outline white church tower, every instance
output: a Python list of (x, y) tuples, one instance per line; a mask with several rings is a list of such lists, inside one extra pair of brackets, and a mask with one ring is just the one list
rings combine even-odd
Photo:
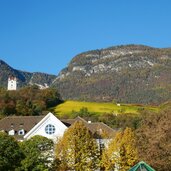
[(15, 77), (9, 77), (8, 80), (8, 85), (7, 90), (16, 90), (17, 88), (17, 78)]

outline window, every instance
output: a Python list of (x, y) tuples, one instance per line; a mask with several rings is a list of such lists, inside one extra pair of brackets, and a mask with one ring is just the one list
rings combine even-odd
[(54, 134), (55, 132), (55, 126), (51, 124), (48, 124), (45, 128), (45, 132), (48, 134)]
[(18, 131), (18, 135), (24, 135), (25, 131), (22, 129)]
[(13, 129), (9, 131), (8, 134), (9, 135), (15, 135), (15, 131)]

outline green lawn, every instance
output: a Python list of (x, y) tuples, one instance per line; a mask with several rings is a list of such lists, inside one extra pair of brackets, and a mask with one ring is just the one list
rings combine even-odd
[(54, 112), (58, 115), (60, 116), (65, 115), (71, 114), (74, 111), (80, 111), (81, 108), (87, 108), (89, 112), (93, 112), (98, 114), (111, 113), (118, 113), (116, 114), (123, 113), (131, 113), (138, 114), (140, 110), (146, 109), (156, 111), (159, 109), (157, 107), (145, 106), (136, 105), (128, 104), (120, 104), (120, 106), (114, 103), (104, 103), (90, 102), (72, 101), (67, 101), (53, 108)]

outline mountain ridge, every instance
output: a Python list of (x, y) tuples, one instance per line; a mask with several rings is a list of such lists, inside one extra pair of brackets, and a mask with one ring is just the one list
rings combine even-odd
[(17, 78), (18, 86), (19, 88), (24, 86), (29, 85), (35, 84), (45, 86), (45, 84), (50, 85), (52, 82), (56, 77), (57, 76), (49, 74), (38, 72), (31, 72), (23, 71), (15, 69), (2, 60), (0, 58), (0, 87), (4, 87), (5, 88), (7, 87), (8, 77), (11, 76), (15, 76)]
[(52, 86), (57, 88), (61, 94), (64, 99), (80, 100), (91, 101), (115, 101), (127, 103), (133, 103), (158, 104), (171, 99), (170, 91), (171, 79), (171, 48), (155, 48), (147, 46), (141, 45), (121, 45), (98, 50), (93, 50), (81, 53), (72, 58), (68, 66), (61, 71), (53, 82)]
[(13, 76), (17, 77), (19, 87), (35, 84), (45, 86), (45, 84), (58, 89), (59, 92), (64, 100), (76, 100), (87, 101), (108, 102), (114, 101), (124, 103), (156, 104), (162, 103), (171, 99), (171, 48), (156, 48), (143, 45), (123, 45), (88, 51), (79, 54), (72, 58), (68, 65), (63, 69), (59, 73), (57, 76), (39, 72), (30, 72), (14, 69), (1, 59), (0, 62), (0, 87), (7, 87), (7, 81), (9, 76)]

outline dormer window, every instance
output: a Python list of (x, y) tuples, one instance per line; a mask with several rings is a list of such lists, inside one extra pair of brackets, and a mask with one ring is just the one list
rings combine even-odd
[(9, 135), (15, 135), (15, 131), (13, 129), (9, 131), (8, 134)]
[(24, 129), (22, 129), (18, 131), (18, 135), (24, 135), (25, 133)]

